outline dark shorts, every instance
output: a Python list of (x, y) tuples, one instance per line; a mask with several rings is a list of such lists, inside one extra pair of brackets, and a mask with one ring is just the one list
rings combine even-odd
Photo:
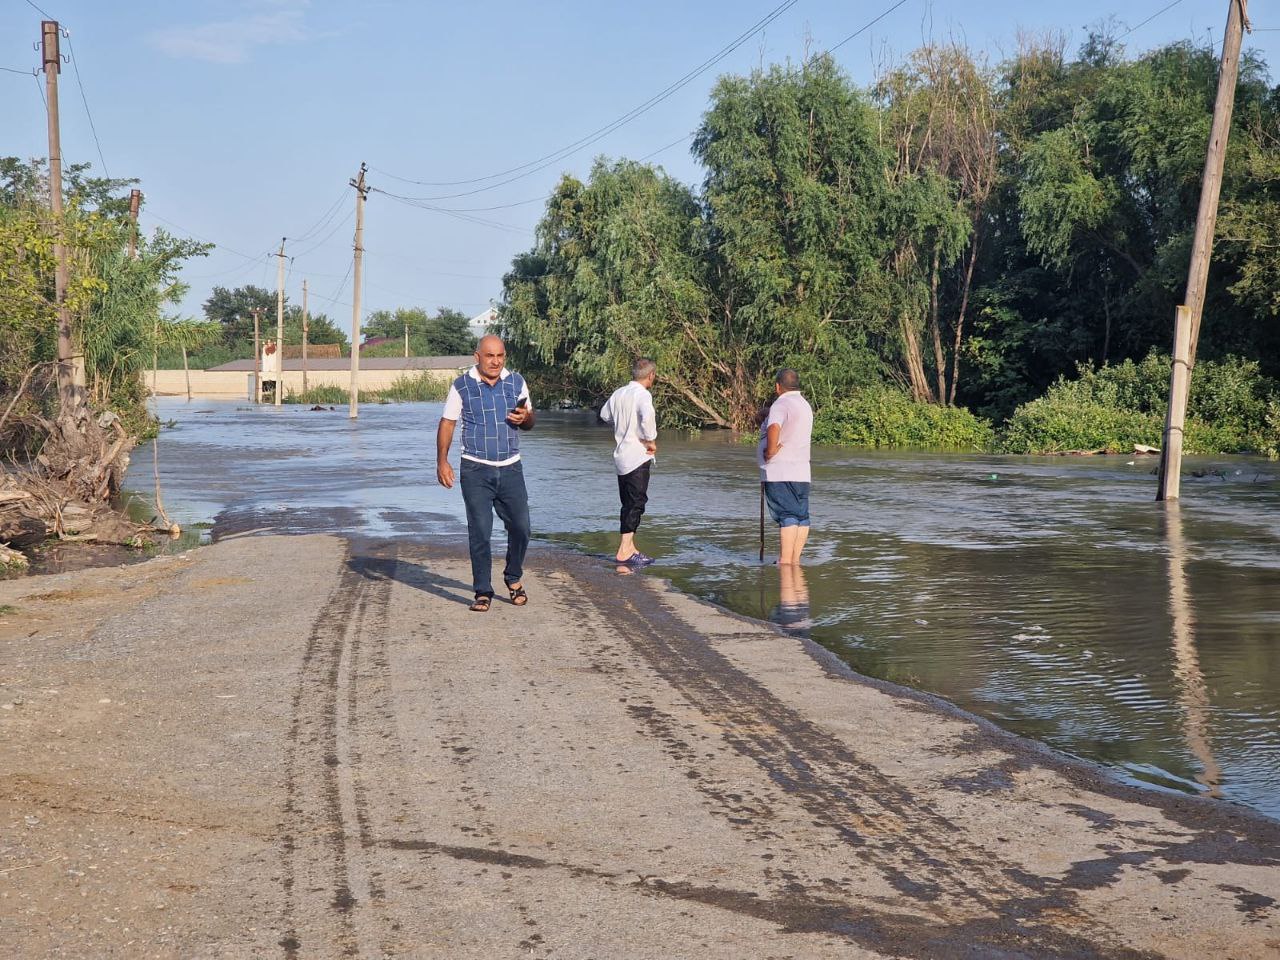
[(766, 502), (772, 517), (779, 526), (810, 526), (809, 508), (810, 483), (785, 481), (777, 482), (766, 481), (764, 485)]

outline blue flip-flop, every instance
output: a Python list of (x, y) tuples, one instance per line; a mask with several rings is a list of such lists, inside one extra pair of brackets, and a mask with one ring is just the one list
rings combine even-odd
[(644, 566), (653, 563), (653, 559), (637, 551), (624, 561), (619, 562), (634, 566)]

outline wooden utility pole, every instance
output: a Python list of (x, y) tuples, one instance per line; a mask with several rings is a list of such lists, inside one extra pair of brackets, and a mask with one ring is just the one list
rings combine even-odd
[(1229, 0), (1229, 11), (1221, 58), (1217, 93), (1202, 183), (1202, 188), (1184, 302), (1177, 310), (1168, 407), (1161, 451), (1156, 501), (1174, 500), (1179, 497), (1182, 455), (1187, 401), (1191, 374), (1194, 364), (1204, 303), (1221, 187), (1224, 162), (1233, 110), (1243, 30), (1248, 25), (1246, 0)]
[(62, 177), (58, 92), (58, 78), (60, 71), (60, 28), (57, 21), (45, 20), (42, 24), (42, 66), (45, 74), (48, 127), (50, 207), (54, 223), (55, 283), (55, 300), (57, 311), (57, 371), (60, 414), (68, 414), (78, 403), (80, 394), (75, 371), (71, 317), (66, 301), (69, 279), (68, 258), (64, 239)]
[(130, 194), (129, 214), (132, 225), (129, 241), (129, 259), (137, 259), (137, 247), (138, 231), (137, 226), (142, 196), (140, 189), (134, 188)]
[(255, 307), (251, 310), (254, 321), (254, 371), (255, 403), (260, 404), (262, 400), (262, 354), (260, 324), (261, 318), (261, 308)]
[(301, 351), (302, 389), (303, 393), (308, 392), (308, 350), (309, 328), (308, 301), (308, 285), (305, 278), (302, 283), (302, 340)]
[(277, 368), (274, 392), (274, 405), (278, 407), (282, 401), (284, 365), (283, 347), (284, 343), (284, 286), (285, 256), (284, 251), (286, 238), (282, 238), (278, 255), (277, 294), (277, 332), (276, 336)]
[(404, 326), (404, 356), (407, 360), (409, 356), (409, 332), (407, 322)]
[(354, 242), (352, 335), (351, 350), (351, 378), (349, 392), (349, 418), (354, 419), (358, 418), (358, 397), (362, 272), (364, 207), (368, 189), (365, 184), (366, 164), (362, 163), (357, 177), (349, 181), (356, 191), (356, 218)]

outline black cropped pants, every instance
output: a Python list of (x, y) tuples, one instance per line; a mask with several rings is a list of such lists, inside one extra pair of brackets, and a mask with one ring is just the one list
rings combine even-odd
[(621, 504), (620, 517), (620, 533), (635, 533), (638, 528), (648, 500), (647, 490), (653, 461), (649, 460), (635, 470), (617, 477)]

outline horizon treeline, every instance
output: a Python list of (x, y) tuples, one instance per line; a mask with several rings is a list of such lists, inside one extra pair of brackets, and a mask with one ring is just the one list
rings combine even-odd
[[(954, 42), (922, 46), (868, 88), (856, 85), (826, 56), (720, 79), (691, 146), (706, 175), (697, 187), (675, 180), (657, 166), (625, 159), (597, 161), (585, 182), (566, 174), (549, 199), (532, 248), (516, 257), (505, 279), (500, 321), (514, 363), (537, 383), (543, 398), (592, 404), (616, 386), (636, 354), (652, 355), (660, 365), (659, 406), (666, 424), (748, 427), (779, 366), (799, 368), (814, 407), (834, 409), (861, 389), (899, 389), (917, 403), (967, 408), (1000, 422), (1064, 377), (1170, 349), (1175, 308), (1183, 294), (1217, 80), (1217, 54), (1207, 46), (1181, 41), (1131, 57), (1115, 39), (1095, 33), (1073, 57), (1058, 39), (1023, 40), (1012, 58), (992, 66)], [(1199, 351), (1200, 359), (1240, 358), (1266, 379), (1279, 370), (1280, 246), (1272, 240), (1280, 215), (1280, 95), (1260, 58), (1246, 53), (1241, 67)]]

